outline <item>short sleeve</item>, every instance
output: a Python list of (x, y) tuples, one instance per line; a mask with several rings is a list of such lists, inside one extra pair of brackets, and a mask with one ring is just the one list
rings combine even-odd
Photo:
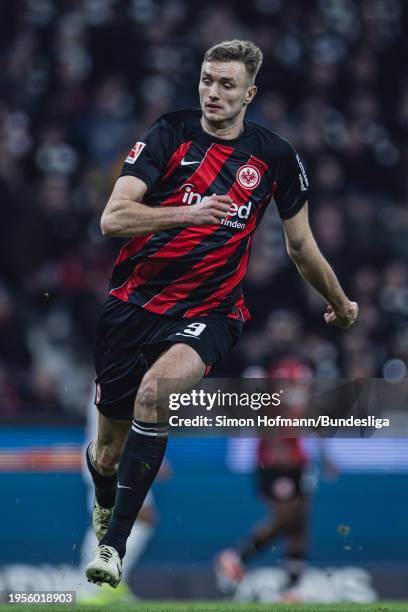
[(288, 219), (294, 216), (303, 206), (308, 199), (309, 185), (304, 166), (299, 156), (289, 142), (285, 141), (285, 147), (281, 159), (279, 175), (277, 181), (278, 185), (274, 197), (281, 219)]
[(144, 181), (150, 190), (153, 185), (164, 172), (168, 161), (175, 148), (174, 145), (175, 138), (174, 129), (166, 119), (161, 118), (154, 123), (148, 131), (143, 140), (136, 142), (128, 154), (124, 162), (120, 176), (134, 176)]

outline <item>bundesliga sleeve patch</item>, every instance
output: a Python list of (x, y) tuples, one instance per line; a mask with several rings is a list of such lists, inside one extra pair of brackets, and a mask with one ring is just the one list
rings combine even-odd
[(145, 146), (146, 146), (146, 143), (141, 142), (137, 142), (130, 151), (127, 157), (126, 158), (125, 163), (134, 164), (137, 159)]
[(301, 190), (302, 191), (307, 191), (309, 184), (307, 176), (304, 167), (300, 158), (298, 154), (297, 153), (296, 157), (301, 173), (299, 173), (299, 179)]

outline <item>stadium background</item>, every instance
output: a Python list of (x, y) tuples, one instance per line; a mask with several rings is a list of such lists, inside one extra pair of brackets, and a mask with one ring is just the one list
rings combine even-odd
[[(216, 373), (221, 376), (239, 376), (249, 365), (269, 365), (282, 351), (308, 360), (318, 377), (405, 377), (408, 352), (408, 180), (408, 81), (403, 58), (407, 57), (407, 4), (398, 0), (324, 0), (307, 2), (274, 0), (200, 2), (136, 0), (17, 0), (0, 3), (0, 266), (0, 481), (8, 524), (3, 523), (0, 581), (14, 564), (76, 564), (79, 544), (87, 522), (86, 493), (80, 474), (80, 454), (93, 374), (92, 355), (95, 326), (120, 241), (101, 238), (98, 220), (127, 151), (157, 117), (168, 110), (198, 105), (196, 87), (203, 50), (217, 41), (234, 37), (249, 38), (261, 46), (265, 59), (258, 80), (259, 94), (246, 115), (290, 139), (303, 157), (313, 189), (310, 207), (312, 223), (319, 245), (336, 270), (349, 295), (361, 304), (360, 325), (346, 334), (323, 327), (321, 300), (304, 285), (285, 253), (279, 219), (271, 206), (257, 238), (245, 287), (252, 318), (237, 349)], [(174, 473), (171, 482), (156, 487), (160, 523), (134, 577), (161, 568), (165, 595), (194, 596), (193, 584), (210, 589), (211, 560), (217, 550), (236, 541), (263, 511), (254, 495), (248, 461), (229, 453), (227, 440), (175, 440), (168, 450)], [(336, 482), (321, 482), (313, 504), (311, 561), (315, 564), (354, 564), (370, 567), (389, 596), (407, 593), (401, 577), (408, 566), (408, 540), (403, 509), (407, 507), (408, 453), (405, 440), (330, 441), (328, 449), (341, 471)], [(187, 568), (201, 576), (200, 582), (180, 581)], [(337, 530), (339, 523), (352, 526), (347, 543)]]

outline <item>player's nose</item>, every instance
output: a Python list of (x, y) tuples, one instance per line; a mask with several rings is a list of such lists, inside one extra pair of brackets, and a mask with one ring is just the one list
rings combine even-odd
[(216, 84), (213, 84), (210, 89), (209, 94), (209, 98), (213, 101), (217, 100), (219, 97), (218, 89), (217, 88)]

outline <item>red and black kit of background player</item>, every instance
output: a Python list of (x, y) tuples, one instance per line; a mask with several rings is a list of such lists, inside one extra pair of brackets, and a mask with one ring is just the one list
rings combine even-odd
[(101, 413), (111, 418), (128, 419), (132, 417), (135, 393), (146, 370), (167, 346), (180, 342), (193, 346), (209, 369), (231, 350), (238, 339), (244, 322), (250, 317), (243, 298), (241, 283), (246, 271), (253, 234), (273, 197), (282, 219), (289, 219), (301, 209), (308, 197), (308, 183), (302, 163), (291, 145), (278, 135), (250, 121), (244, 121), (243, 131), (237, 139), (222, 140), (203, 131), (200, 123), (201, 111), (192, 109), (166, 114), (152, 126), (143, 140), (135, 144), (125, 161), (121, 176), (131, 175), (144, 181), (148, 188), (143, 204), (158, 207), (192, 205), (213, 194), (230, 196), (233, 202), (227, 218), (218, 225), (195, 227), (179, 227), (130, 239), (121, 250), (112, 274), (110, 292), (98, 328), (96, 348), (97, 393), (96, 402)]

